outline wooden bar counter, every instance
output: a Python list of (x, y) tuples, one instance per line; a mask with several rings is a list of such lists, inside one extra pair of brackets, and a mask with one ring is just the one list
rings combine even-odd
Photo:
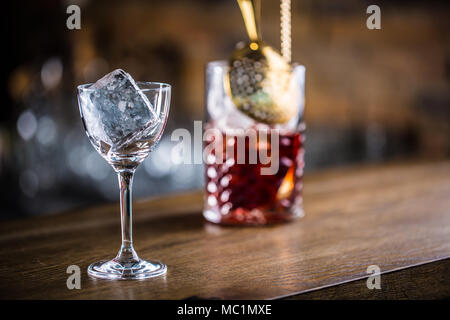
[[(373, 299), (450, 298), (450, 161), (428, 163), (413, 163), (339, 169), (306, 175), (304, 186), (304, 199), (305, 217), (292, 223), (266, 227), (221, 227), (204, 222), (201, 215), (202, 199), (201, 191), (136, 201), (134, 205), (134, 237), (136, 250), (142, 258), (160, 260), (168, 265), (167, 276), (141, 281), (107, 281), (90, 278), (86, 271), (89, 264), (95, 261), (114, 257), (120, 245), (120, 220), (117, 203), (60, 214), (28, 219), (0, 222), (0, 299), (272, 299)], [(78, 265), (81, 269), (81, 289), (68, 290), (66, 268), (71, 265)], [(381, 270), (381, 289), (369, 290), (366, 285), (367, 269), (371, 265), (377, 265)]]

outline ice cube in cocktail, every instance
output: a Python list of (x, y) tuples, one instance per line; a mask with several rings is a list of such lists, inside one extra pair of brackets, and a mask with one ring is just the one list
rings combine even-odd
[(153, 104), (144, 92), (145, 88), (139, 88), (139, 84), (134, 81), (132, 77), (121, 69), (117, 69), (103, 77), (95, 83), (85, 87), (79, 96), (80, 104), (85, 106), (82, 115), (84, 125), (91, 142), (97, 150), (109, 163), (124, 166), (133, 165), (142, 161), (148, 154), (159, 138), (160, 128), (163, 123), (157, 101)]

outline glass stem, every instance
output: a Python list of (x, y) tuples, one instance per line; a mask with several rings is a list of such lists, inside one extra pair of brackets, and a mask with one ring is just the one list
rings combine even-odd
[(136, 253), (133, 247), (132, 232), (132, 186), (134, 171), (123, 171), (118, 173), (118, 177), (120, 189), (120, 202), (121, 220), (122, 242), (121, 248), (115, 260), (123, 264), (133, 264), (139, 261), (139, 258)]

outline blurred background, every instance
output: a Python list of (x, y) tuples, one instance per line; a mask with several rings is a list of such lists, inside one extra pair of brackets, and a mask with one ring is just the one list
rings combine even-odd
[[(204, 68), (207, 61), (226, 59), (238, 41), (247, 39), (236, 0), (108, 1), (68, 1), (43, 0), (39, 1), (10, 1), (3, 3), (2, 15), (4, 52), (2, 79), (2, 111), (0, 119), (0, 157), (1, 197), (0, 220), (65, 211), (82, 206), (118, 200), (118, 188), (115, 173), (90, 144), (83, 130), (76, 100), (76, 85), (92, 82), (116, 68), (122, 68), (139, 80), (170, 82), (173, 86), (171, 111), (165, 135), (159, 146), (139, 168), (134, 181), (134, 194), (137, 198), (198, 188), (203, 186), (203, 168), (199, 165), (175, 165), (167, 160), (172, 146), (169, 138), (174, 129), (183, 127), (193, 132), (193, 121), (204, 119)], [(306, 172), (332, 167), (400, 160), (449, 158), (450, 152), (450, 5), (443, 1), (420, 1), (292, 0), (292, 14), (293, 60), (306, 65), (307, 73), (305, 121), (307, 125)], [(279, 0), (262, 0), (262, 33), (267, 43), (279, 48)], [(81, 7), (81, 30), (68, 30), (66, 26), (66, 7), (75, 3)], [(381, 30), (367, 30), (366, 25), (366, 9), (372, 3), (381, 7)]]

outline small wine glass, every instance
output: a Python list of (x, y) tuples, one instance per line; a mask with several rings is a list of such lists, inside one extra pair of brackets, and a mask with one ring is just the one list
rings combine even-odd
[[(171, 90), (170, 84), (154, 82), (135, 82), (138, 89), (138, 94), (149, 102), (153, 110), (151, 114), (157, 118), (149, 125), (142, 125), (142, 116), (139, 111), (134, 114), (126, 114), (122, 112), (105, 110), (97, 100), (100, 94), (97, 88), (91, 84), (78, 85), (78, 103), (84, 127), (91, 143), (100, 154), (113, 168), (117, 172), (120, 189), (120, 201), (122, 244), (117, 256), (113, 259), (108, 261), (102, 261), (91, 264), (88, 269), (88, 274), (96, 278), (116, 280), (143, 279), (166, 274), (167, 266), (157, 261), (146, 261), (139, 258), (133, 247), (132, 232), (132, 187), (133, 175), (137, 167), (149, 154), (159, 141), (165, 127), (169, 110)], [(116, 139), (109, 139), (112, 135)], [(112, 110), (120, 106), (114, 106)]]

